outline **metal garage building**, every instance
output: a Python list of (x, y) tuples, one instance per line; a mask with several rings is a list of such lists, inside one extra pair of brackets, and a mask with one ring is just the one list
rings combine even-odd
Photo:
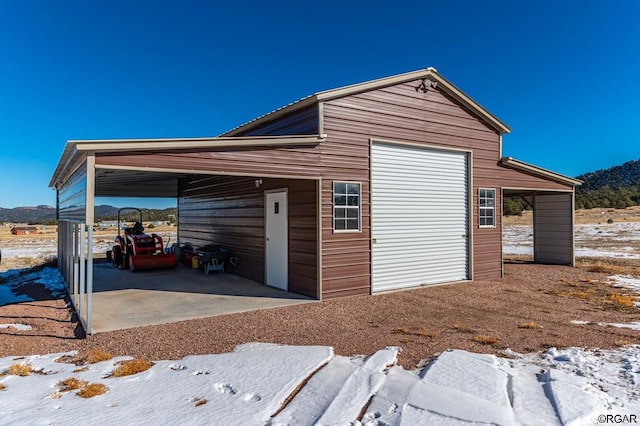
[(453, 281), (498, 278), (502, 276), (502, 199), (506, 196), (522, 195), (535, 207), (535, 261), (573, 265), (573, 210), (574, 188), (580, 181), (510, 158), (502, 158), (502, 135), (510, 129), (437, 72), (429, 68), (314, 94), (249, 122), (215, 138), (68, 141), (50, 184), (58, 193), (59, 258), (64, 277), (77, 294), (90, 294), (92, 277), (90, 240), (95, 196), (168, 196), (177, 198), (179, 243), (227, 245), (245, 261), (229, 272), (275, 287), (319, 299), (325, 299)]

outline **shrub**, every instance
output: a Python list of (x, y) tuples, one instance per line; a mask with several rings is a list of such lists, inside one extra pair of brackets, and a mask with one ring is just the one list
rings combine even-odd
[(96, 383), (91, 383), (81, 388), (76, 394), (83, 398), (89, 398), (106, 393), (108, 389), (104, 384)]
[(621, 308), (628, 308), (634, 306), (635, 301), (633, 297), (614, 292), (607, 295), (606, 300)]
[(613, 224), (614, 222), (615, 221), (611, 218), (610, 217), (607, 221), (607, 224)]
[(152, 367), (153, 363), (147, 360), (141, 359), (134, 359), (132, 360), (124, 361), (111, 373), (110, 377), (120, 377), (132, 375), (145, 371)]
[(472, 339), (476, 342), (483, 344), (491, 345), (499, 343), (499, 339), (493, 336), (489, 335), (477, 335)]
[(10, 365), (7, 371), (8, 375), (12, 375), (24, 377), (29, 375), (33, 371), (32, 367), (28, 364), (15, 363), (11, 365)]
[(458, 332), (469, 333), (473, 332), (473, 329), (470, 327), (463, 324), (462, 324), (457, 323), (452, 325), (452, 328)]
[(57, 386), (60, 388), (60, 392), (67, 392), (71, 390), (81, 389), (86, 386), (88, 382), (76, 379), (76, 378), (71, 377), (59, 382), (58, 382)]
[(99, 362), (109, 360), (113, 358), (112, 354), (101, 349), (93, 349), (86, 354), (81, 360), (83, 363), (90, 364), (98, 363)]
[(543, 328), (535, 322), (531, 321), (532, 322), (526, 322), (519, 325), (518, 328), (528, 329), (532, 329)]

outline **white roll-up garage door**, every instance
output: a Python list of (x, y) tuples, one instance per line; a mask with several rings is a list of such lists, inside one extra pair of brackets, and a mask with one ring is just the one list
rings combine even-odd
[(463, 152), (437, 150), (405, 145), (373, 142), (372, 149), (371, 212), (372, 230), (372, 291), (374, 292), (468, 279), (468, 155)]

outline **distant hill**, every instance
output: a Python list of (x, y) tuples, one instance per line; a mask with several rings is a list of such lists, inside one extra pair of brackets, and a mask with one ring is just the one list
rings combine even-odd
[(640, 205), (640, 160), (634, 160), (623, 164), (606, 169), (586, 173), (576, 178), (585, 181), (576, 191), (576, 208), (624, 208), (636, 205)]
[(580, 188), (580, 191), (596, 190), (607, 186), (612, 189), (640, 185), (640, 160), (634, 160), (623, 164), (606, 169), (586, 173), (576, 178), (584, 181)]
[[(56, 220), (56, 210), (53, 206), (43, 205), (32, 207), (18, 207), (9, 209), (0, 207), (0, 222), (28, 223), (29, 224), (53, 224)], [(167, 221), (175, 219), (176, 211), (175, 207), (165, 209), (142, 209), (143, 213), (143, 219), (146, 221)], [(95, 207), (95, 215), (96, 221), (101, 220), (116, 220), (119, 208), (108, 205), (100, 205)], [(129, 220), (133, 219), (129, 213), (124, 219)]]
[(25, 222), (30, 224), (39, 223), (39, 224), (46, 223), (51, 223), (51, 221), (55, 221), (56, 211), (55, 207), (43, 205), (32, 207), (19, 207), (8, 209), (4, 208), (0, 208), (0, 222), (10, 222), (23, 223)]

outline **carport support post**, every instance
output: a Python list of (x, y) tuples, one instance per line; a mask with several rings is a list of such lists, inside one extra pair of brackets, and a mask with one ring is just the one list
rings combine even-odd
[(86, 315), (86, 334), (92, 334), (92, 304), (93, 282), (93, 229), (95, 218), (94, 219), (95, 193), (95, 152), (90, 152), (87, 156), (86, 201), (85, 206), (86, 210), (85, 214), (87, 230), (86, 229), (87, 247), (87, 273), (86, 278), (87, 292)]

